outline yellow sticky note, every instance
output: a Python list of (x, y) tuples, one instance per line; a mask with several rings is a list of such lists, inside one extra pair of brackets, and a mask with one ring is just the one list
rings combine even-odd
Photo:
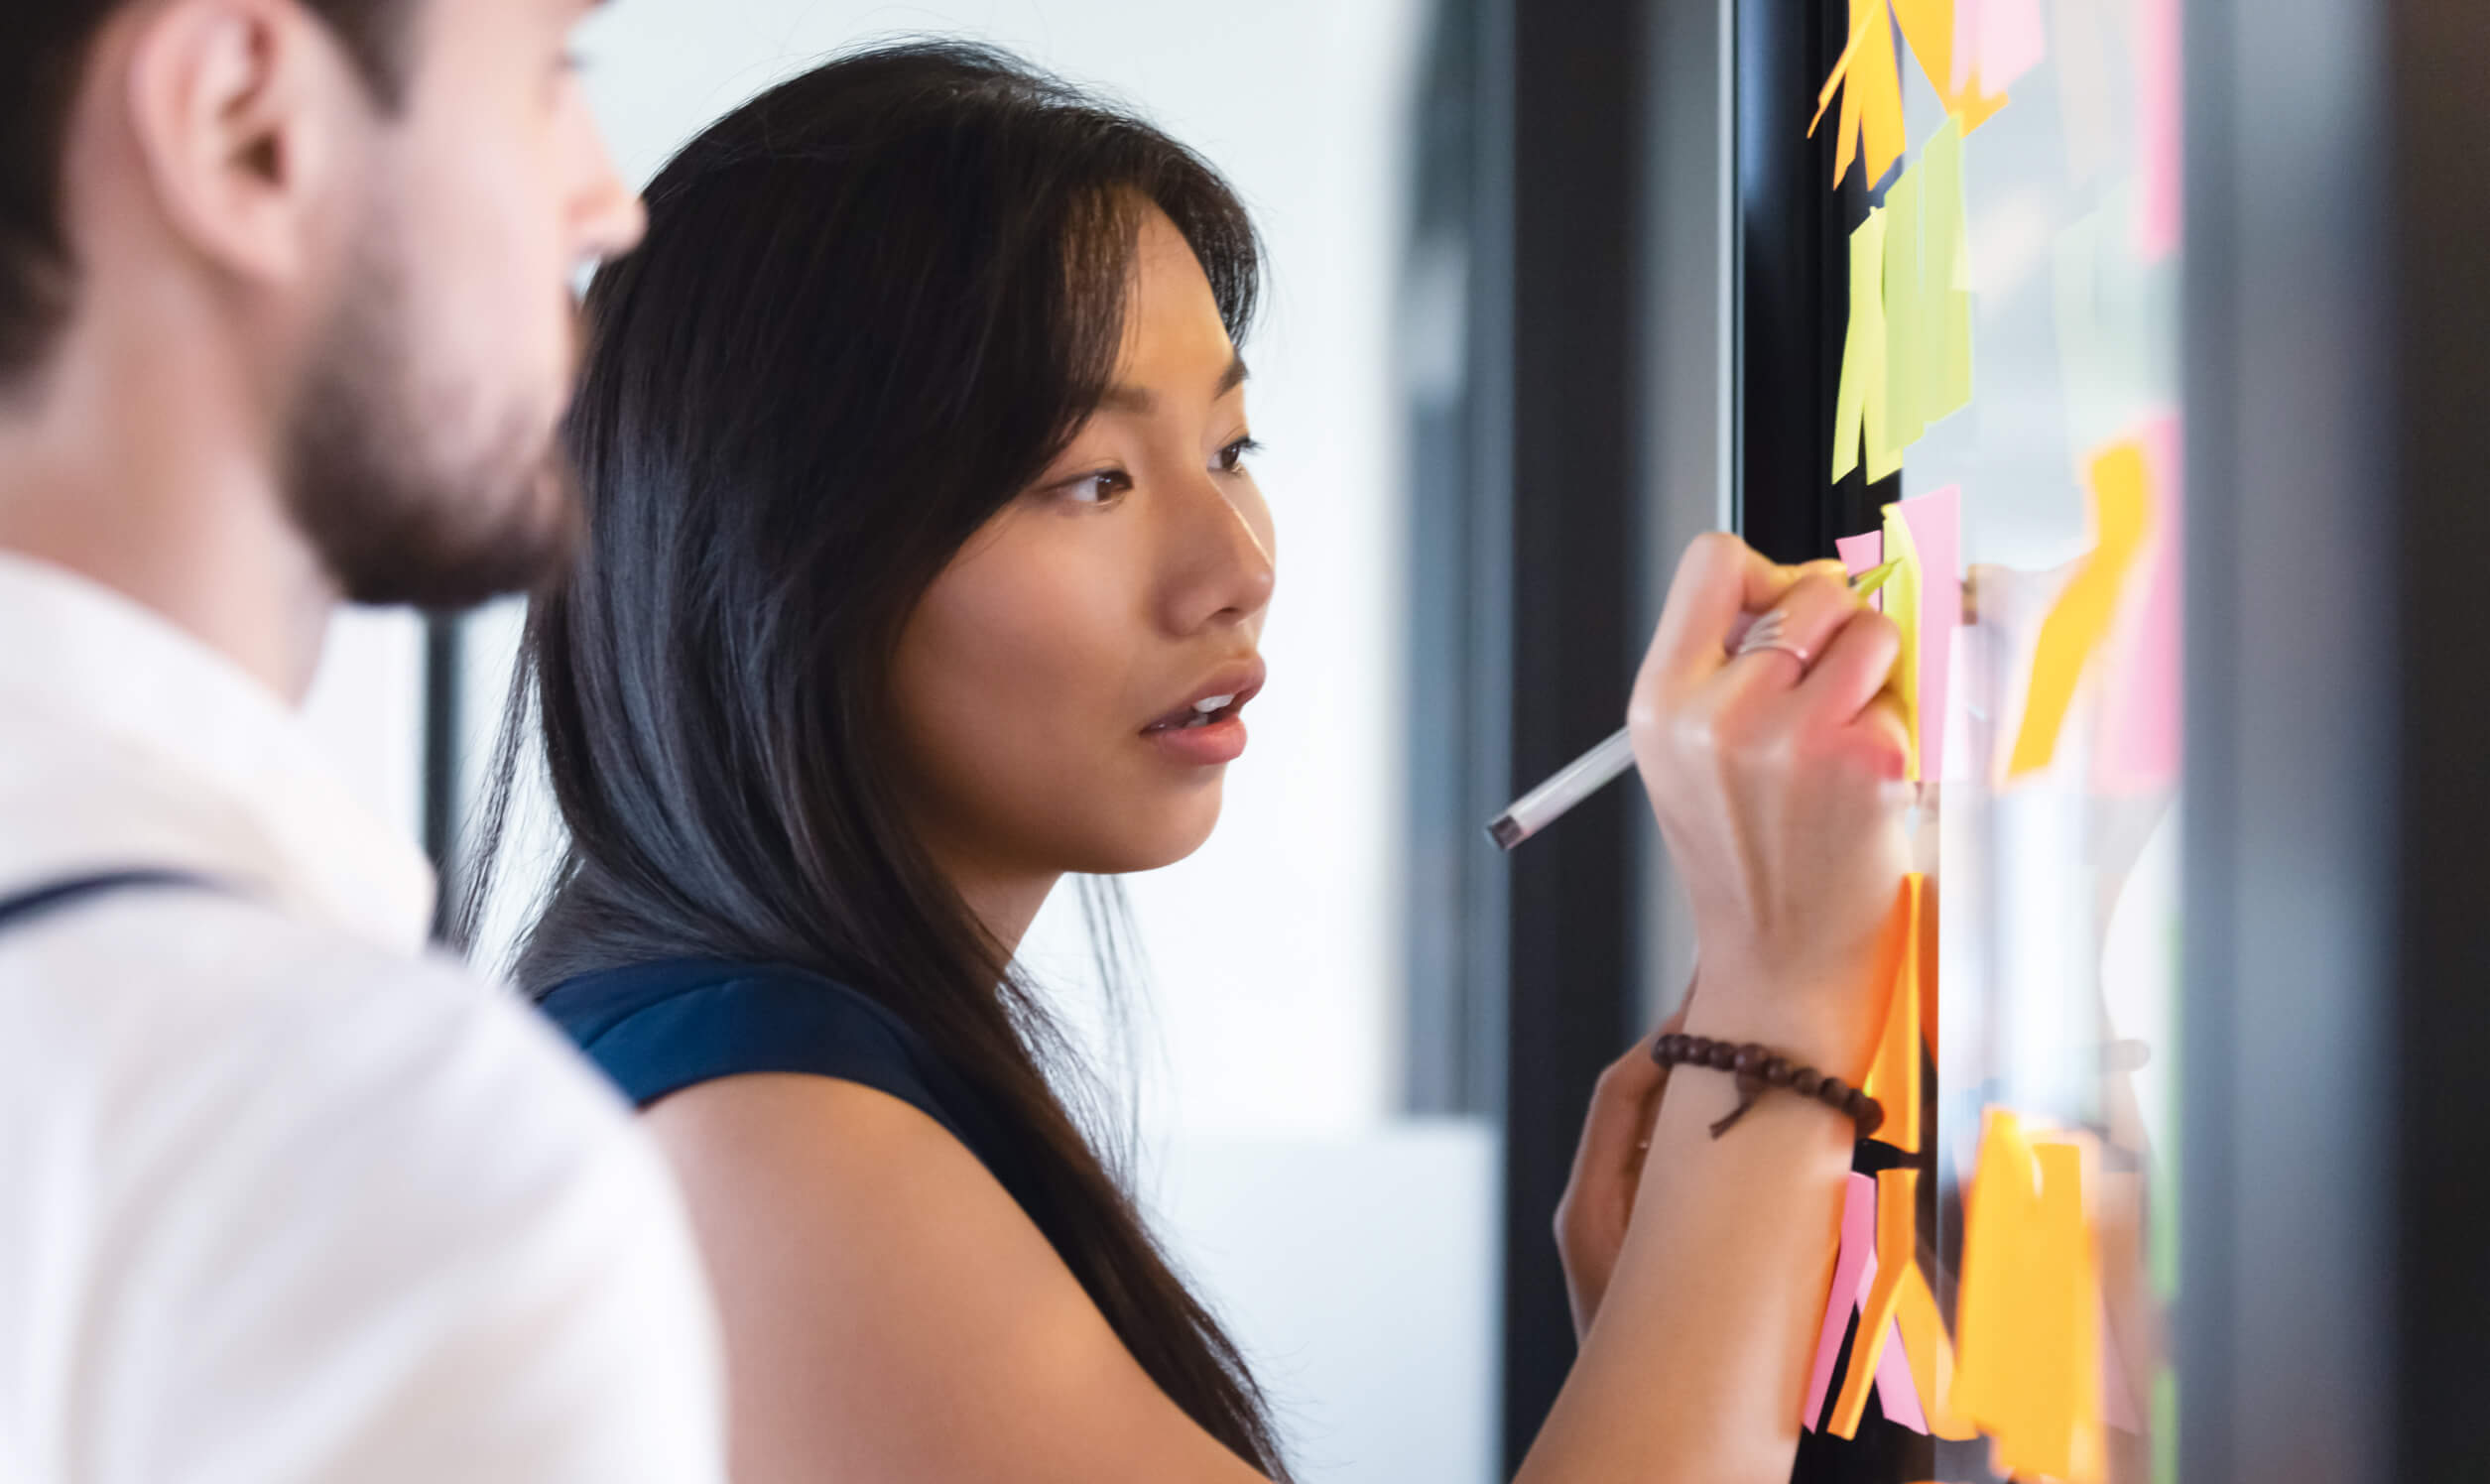
[(2084, 1195), (2086, 1148), (2066, 1136), (2034, 1137), (2014, 1114), (1992, 1108), (1988, 1113), (1966, 1216), (1958, 1298), (1956, 1367), (1946, 1406), (1954, 1421), (1976, 1425), (1993, 1438), (1993, 1469), (2000, 1474), (2046, 1475), (2074, 1484), (2092, 1484), (2102, 1476), (2100, 1297), (2094, 1245)]
[(1918, 782), (1922, 777), (1921, 644), (1920, 639), (1924, 585), (1922, 565), (1911, 528), (1895, 503), (1884, 508), (1884, 555), (1897, 564), (1885, 587), (1885, 611), (1899, 629), (1901, 644), (1887, 688), (1899, 699), (1909, 747), (1907, 778)]
[(1993, 1107), (1986, 1112), (1973, 1179), (1966, 1194), (1963, 1239), (1956, 1307), (1957, 1368), (1946, 1400), (1954, 1415), (1977, 1422), (1997, 1415), (2014, 1382), (2013, 1291), (2020, 1241), (2031, 1225), (2038, 1172), (2019, 1116)]
[(1896, 908), (1900, 938), (1879, 1047), (1862, 1088), (1884, 1108), (1885, 1119), (1873, 1138), (1911, 1155), (1919, 1152), (1922, 1056), (1921, 917), (1926, 878), (1914, 872), (1906, 877)]
[(2055, 601), (2041, 628), (2022, 721), (2007, 769), (2010, 779), (2046, 768), (2054, 758), (2062, 725), (2085, 668), (2111, 629), (2127, 576), (2149, 533), (2147, 458), (2142, 443), (2133, 440), (2117, 443), (2093, 459), (2089, 470), (2095, 548)]
[(1884, 205), (1887, 223), (1884, 247), (1883, 283), (1888, 339), (1888, 438), (1894, 449), (1906, 449), (1921, 437), (1927, 422), (1922, 406), (1922, 391), (1928, 379), (1924, 364), (1928, 316), (1924, 303), (1921, 192), (1921, 171), (1905, 170), (1888, 189)]
[(1954, 43), (1956, 36), (1955, 0), (1891, 0), (1893, 13), (1915, 58), (1950, 115), (1959, 119), (1962, 132), (1973, 132), (2010, 101), (2006, 93), (1990, 95), (1984, 91), (1975, 66), (1969, 67), (1962, 86), (1955, 86)]
[(1860, 447), (1864, 435), (1869, 480), (1884, 479), (1900, 469), (1900, 450), (1890, 443), (1887, 411), (1889, 356), (1883, 293), (1883, 263), (1886, 217), (1882, 209), (1874, 209), (1853, 233), (1850, 246), (1850, 305), (1842, 370), (1836, 401), (1832, 480), (1838, 481), (1860, 466)]
[(2038, 1142), (2033, 1149), (2041, 1175), (2019, 1324), (2031, 1338), (2024, 1357), (2027, 1370), (2011, 1401), (2017, 1425), (1993, 1431), (1999, 1473), (2041, 1474), (2077, 1483), (2099, 1479), (2104, 1464), (2101, 1420), (2102, 1364), (2097, 1268), (2084, 1200), (2083, 1149), (2072, 1143)]
[(1922, 297), (1925, 332), (1919, 412), (1930, 424), (1966, 407), (1972, 398), (1973, 330), (1961, 125), (1951, 116), (1927, 143), (1914, 173), (1918, 176), (1923, 247)]
[(1877, 1274), (1862, 1304), (1848, 1369), (1826, 1427), (1834, 1436), (1855, 1438), (1895, 1315), (1906, 1275), (1916, 1269), (1917, 1171), (1888, 1169), (1877, 1175)]
[(1850, 40), (1819, 94), (1819, 107), (1808, 132), (1812, 136), (1837, 88), (1842, 96), (1833, 185), (1838, 187), (1863, 151), (1867, 162), (1869, 186), (1879, 185), (1904, 153), (1907, 145), (1898, 61), (1894, 49), (1889, 0), (1849, 0)]

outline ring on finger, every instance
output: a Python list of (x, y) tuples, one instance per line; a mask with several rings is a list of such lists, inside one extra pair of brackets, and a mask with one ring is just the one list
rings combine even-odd
[(1774, 609), (1757, 621), (1738, 644), (1735, 656), (1740, 657), (1770, 651), (1780, 652), (1796, 660), (1803, 676), (1811, 668), (1813, 657), (1807, 649), (1785, 636), (1788, 626), (1786, 610)]

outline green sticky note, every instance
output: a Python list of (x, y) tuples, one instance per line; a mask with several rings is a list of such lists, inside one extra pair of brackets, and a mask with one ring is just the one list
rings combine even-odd
[(1879, 207), (1853, 233), (1850, 246), (1850, 310), (1836, 404), (1832, 480), (1840, 480), (1859, 467), (1862, 440), (1865, 445), (1869, 479), (1886, 478), (1900, 467), (1900, 450), (1891, 443), (1889, 422), (1889, 349), (1884, 300), (1885, 212)]
[(1925, 266), (1921, 284), (1927, 308), (1928, 350), (1922, 362), (1925, 378), (1920, 390), (1920, 413), (1930, 424), (1966, 407), (1972, 398), (1973, 346), (1969, 252), (1960, 119), (1950, 116), (1926, 146), (1918, 169)]
[(1923, 291), (1922, 171), (1916, 167), (1901, 174), (1887, 192), (1884, 209), (1887, 218), (1883, 270), (1884, 307), (1888, 339), (1888, 440), (1897, 454), (1919, 439), (1926, 428), (1921, 393), (1926, 384), (1927, 316)]

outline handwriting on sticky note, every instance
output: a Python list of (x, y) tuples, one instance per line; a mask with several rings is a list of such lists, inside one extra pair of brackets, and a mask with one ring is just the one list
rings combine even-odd
[(2141, 444), (2132, 440), (2111, 446), (2092, 461), (2089, 472), (2094, 548), (2054, 604), (2040, 631), (2023, 717), (2007, 769), (2010, 779), (2047, 768), (2054, 758), (2062, 726), (2083, 674), (2109, 632), (2136, 556), (2150, 530), (2145, 455)]

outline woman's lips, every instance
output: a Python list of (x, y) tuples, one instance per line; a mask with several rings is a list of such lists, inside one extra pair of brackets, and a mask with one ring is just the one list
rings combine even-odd
[(1232, 762), (1244, 752), (1247, 742), (1247, 731), (1240, 714), (1231, 708), (1207, 723), (1182, 726), (1154, 726), (1142, 734), (1146, 740), (1165, 751), (1174, 759), (1190, 766), (1217, 766)]

